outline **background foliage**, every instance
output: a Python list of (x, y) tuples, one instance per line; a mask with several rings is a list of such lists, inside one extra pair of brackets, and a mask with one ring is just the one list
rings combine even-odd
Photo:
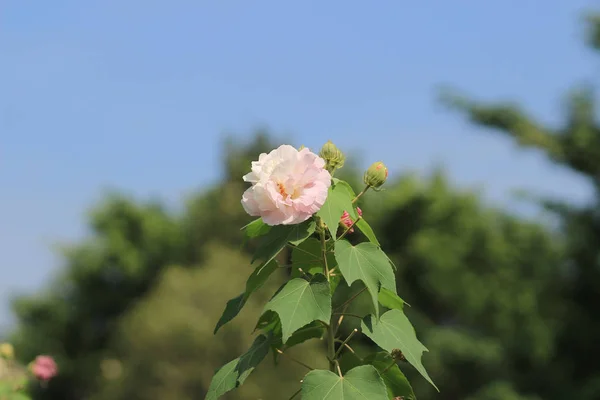
[[(444, 100), (475, 123), (501, 133), (520, 146), (532, 147), (546, 154), (553, 161), (586, 177), (596, 189), (596, 196), (587, 206), (579, 207), (541, 198), (541, 202), (561, 218), (559, 230), (488, 207), (473, 193), (454, 189), (441, 170), (425, 180), (407, 176), (389, 180), (384, 193), (368, 193), (359, 203), (366, 217), (374, 226), (386, 252), (398, 266), (398, 291), (411, 306), (406, 310), (428, 352), (423, 362), (442, 393), (435, 395), (431, 386), (409, 367), (404, 369), (420, 398), (485, 400), (600, 399), (600, 326), (596, 312), (600, 297), (600, 133), (592, 89), (587, 87), (570, 96), (562, 126), (546, 127), (531, 118), (519, 107), (509, 104), (483, 104), (463, 95), (449, 94)], [(37, 399), (202, 399), (215, 369), (241, 353), (252, 342), (251, 331), (266, 297), (280, 283), (275, 279), (248, 303), (247, 310), (213, 337), (212, 330), (226, 301), (240, 292), (250, 271), (249, 249), (239, 249), (242, 238), (239, 228), (250, 221), (238, 202), (245, 187), (240, 178), (257, 155), (281, 144), (263, 132), (248, 144), (229, 141), (224, 148), (223, 181), (188, 198), (182, 211), (176, 213), (155, 202), (143, 202), (113, 193), (91, 211), (89, 219), (90, 236), (64, 249), (64, 268), (44, 292), (18, 298), (13, 305), (19, 324), (11, 339), (24, 361), (44, 352), (55, 356), (62, 372), (45, 390), (34, 394)], [(284, 361), (276, 368), (265, 362), (240, 390), (226, 397), (232, 399), (281, 399), (304, 372), (302, 367)], [(294, 350), (316, 366), (326, 367), (317, 342), (309, 342)], [(600, 51), (600, 19), (591, 18), (590, 45)], [(357, 170), (348, 164), (340, 177), (352, 182), (360, 182)], [(369, 296), (362, 296), (354, 307), (368, 307)], [(359, 352), (373, 344), (363, 336)]]

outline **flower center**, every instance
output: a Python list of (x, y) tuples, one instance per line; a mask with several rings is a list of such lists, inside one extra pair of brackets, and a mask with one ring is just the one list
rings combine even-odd
[(300, 191), (296, 187), (291, 195), (287, 193), (287, 191), (284, 184), (280, 183), (277, 183), (277, 189), (278, 191), (283, 197), (285, 200), (290, 195), (291, 199), (295, 199), (299, 197), (300, 195)]
[(287, 198), (288, 195), (285, 189), (285, 186), (281, 183), (277, 183), (278, 191), (284, 198)]

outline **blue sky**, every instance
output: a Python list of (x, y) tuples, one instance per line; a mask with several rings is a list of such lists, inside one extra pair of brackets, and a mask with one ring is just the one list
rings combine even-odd
[(563, 95), (576, 83), (597, 77), (597, 60), (583, 44), (582, 12), (594, 2), (581, 0), (511, 1), (291, 1), (109, 0), (32, 2), (4, 0), (0, 14), (0, 250), (0, 325), (9, 323), (8, 299), (14, 293), (39, 289), (61, 264), (51, 247), (56, 242), (75, 240), (85, 232), (85, 212), (101, 198), (104, 188), (121, 188), (139, 197), (159, 196), (174, 205), (187, 192), (216, 180), (220, 171), (218, 144), (226, 131), (246, 136), (255, 127), (266, 126), (300, 144), (316, 148), (329, 138), (346, 150), (361, 150), (364, 162), (386, 161), (393, 176), (409, 170), (425, 171), (442, 162), (458, 185), (484, 185), (489, 201), (510, 205), (510, 189), (524, 187), (578, 201), (586, 198), (590, 189), (577, 177), (547, 163), (537, 153), (520, 151), (503, 137), (474, 128), (436, 103), (436, 86), (447, 82), (484, 99), (513, 99), (522, 102), (532, 114), (549, 123), (561, 123)]

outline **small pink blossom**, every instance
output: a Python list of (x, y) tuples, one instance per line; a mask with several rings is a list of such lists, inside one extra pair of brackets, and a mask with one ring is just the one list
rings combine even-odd
[(252, 183), (252, 186), (245, 191), (242, 197), (242, 204), (246, 212), (252, 216), (260, 216), (267, 225), (286, 225), (297, 224), (307, 220), (322, 207), (325, 202), (331, 182), (331, 175), (325, 168), (325, 161), (305, 147), (300, 151), (289, 145), (283, 145), (267, 154), (260, 154), (258, 161), (252, 162), (251, 172), (243, 177), (244, 181)]
[[(344, 212), (341, 217), (341, 222), (346, 228), (350, 228), (348, 233), (352, 233), (354, 232), (354, 228), (352, 227), (354, 223), (354, 222), (347, 211), (344, 211)], [(358, 206), (357, 209), (358, 215), (362, 217), (362, 211)]]
[(56, 363), (52, 357), (43, 355), (36, 357), (36, 358), (31, 367), (32, 372), (34, 376), (38, 379), (42, 381), (48, 381), (58, 374), (58, 368)]

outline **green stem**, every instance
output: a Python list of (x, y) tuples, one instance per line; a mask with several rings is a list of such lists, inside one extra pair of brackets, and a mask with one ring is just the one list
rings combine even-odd
[(364, 318), (361, 316), (356, 314), (348, 313), (335, 313), (331, 315), (338, 316), (347, 316), (356, 318), (360, 319)]
[(335, 354), (334, 353), (334, 358), (337, 358), (344, 347), (350, 340), (358, 331), (357, 329), (354, 329), (349, 335), (342, 343)]
[[(326, 326), (328, 331), (327, 336), (328, 355), (330, 370), (335, 373), (335, 342), (334, 344), (335, 334), (334, 327), (332, 322), (330, 319), (330, 323)], [(320, 220), (320, 240), (322, 249), (322, 254), (326, 276), (329, 283), (330, 279), (330, 273), (328, 265), (327, 256), (327, 247), (325, 237), (325, 231), (322, 220)]]
[(335, 335), (332, 324), (331, 323), (328, 327), (327, 341), (328, 349), (328, 356), (330, 368), (331, 372), (335, 372), (335, 340), (334, 335)]
[(342, 234), (336, 239), (336, 241), (341, 240), (346, 234), (350, 232), (350, 231), (355, 225), (362, 217), (361, 216), (357, 216), (359, 217), (354, 221), (353, 222), (351, 226), (346, 228)]
[[(347, 343), (342, 346), (346, 347), (351, 353), (355, 354), (355, 352)], [(343, 341), (339, 339), (335, 339), (335, 342), (342, 343), (343, 343)]]
[(279, 349), (276, 349), (277, 352), (282, 355), (288, 358), (292, 361), (310, 370), (311, 370), (315, 369), (313, 368), (301, 361), (296, 359), (288, 354)]
[(357, 297), (368, 288), (366, 286), (358, 292), (349, 299), (336, 308), (334, 311), (337, 310), (341, 309), (345, 306), (349, 304)]
[(352, 200), (352, 204), (356, 203), (356, 201), (372, 186), (368, 185)]
[(320, 224), (321, 222), (320, 238), (322, 250), (322, 254), (324, 265), (327, 281), (328, 279), (328, 283), (330, 279), (330, 272), (328, 267), (327, 254), (327, 250), (325, 236), (325, 230), (323, 226), (321, 220)]

